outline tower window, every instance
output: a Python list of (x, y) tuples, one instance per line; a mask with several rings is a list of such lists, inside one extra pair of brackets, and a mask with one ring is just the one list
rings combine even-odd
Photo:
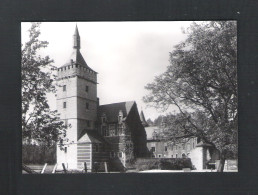
[(63, 91), (66, 91), (66, 85), (63, 85)]
[(86, 86), (85, 91), (88, 92), (89, 90), (89, 86)]
[(88, 111), (89, 107), (89, 103), (86, 103), (86, 108)]
[(64, 150), (65, 153), (67, 153), (67, 147), (65, 147)]
[(66, 102), (63, 102), (63, 108), (66, 108), (67, 104), (66, 106)]
[(167, 151), (167, 146), (165, 146), (165, 151)]

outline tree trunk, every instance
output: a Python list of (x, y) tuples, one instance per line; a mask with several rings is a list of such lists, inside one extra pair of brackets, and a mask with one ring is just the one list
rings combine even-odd
[(225, 163), (225, 155), (223, 151), (221, 154), (221, 156), (219, 164), (217, 171), (218, 172), (223, 172)]

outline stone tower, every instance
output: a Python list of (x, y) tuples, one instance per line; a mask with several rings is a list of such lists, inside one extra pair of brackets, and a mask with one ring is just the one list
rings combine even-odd
[(57, 109), (60, 114), (60, 118), (67, 124), (71, 126), (67, 130), (67, 135), (66, 137), (70, 140), (66, 144), (64, 150), (60, 150), (57, 146), (57, 162), (59, 166), (63, 163), (67, 163), (69, 166), (69, 168), (77, 168), (77, 142), (83, 130), (96, 130), (95, 123), (97, 119), (97, 108), (98, 104), (97, 97), (97, 73), (89, 67), (80, 52), (80, 36), (76, 24), (75, 32), (73, 36), (73, 50), (71, 55), (66, 64), (58, 68), (57, 81)]

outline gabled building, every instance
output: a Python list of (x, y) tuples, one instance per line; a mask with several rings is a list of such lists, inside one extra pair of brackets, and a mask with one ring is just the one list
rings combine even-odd
[(66, 63), (58, 69), (57, 80), (57, 109), (60, 114), (61, 120), (70, 125), (67, 130), (66, 137), (69, 141), (65, 143), (63, 151), (57, 146), (57, 161), (59, 168), (63, 162), (69, 169), (82, 169), (85, 162), (89, 171), (93, 170), (99, 164), (103, 162), (107, 162), (115, 168), (121, 169), (125, 167), (128, 161), (133, 158), (146, 156), (147, 149), (146, 144), (146, 135), (145, 130), (141, 122), (136, 103), (135, 101), (117, 103), (105, 105), (99, 105), (99, 100), (97, 97), (97, 72), (90, 68), (84, 59), (80, 51), (81, 45), (79, 32), (76, 25), (73, 41), (74, 41), (72, 54)]
[(178, 137), (174, 142), (165, 139), (159, 136), (161, 131), (162, 131), (162, 127), (154, 126), (150, 126), (145, 128), (147, 136), (147, 145), (149, 152), (149, 157), (154, 158), (190, 158), (193, 164), (197, 170), (205, 169), (209, 167), (209, 163), (215, 163), (215, 161), (219, 159), (219, 155), (218, 151), (214, 149), (211, 145), (203, 142), (196, 137), (180, 138)]

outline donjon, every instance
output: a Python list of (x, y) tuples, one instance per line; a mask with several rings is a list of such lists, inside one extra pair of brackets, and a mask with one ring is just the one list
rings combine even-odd
[(63, 142), (64, 146), (61, 151), (59, 145), (57, 148), (57, 163), (60, 169), (63, 162), (68, 169), (83, 169), (86, 163), (88, 171), (92, 171), (100, 168), (104, 161), (109, 165), (109, 169), (119, 170), (120, 171), (124, 169), (129, 161), (137, 157), (143, 157), (147, 155), (146, 136), (145, 130), (141, 122), (136, 103), (135, 101), (123, 102), (105, 105), (99, 105), (99, 101), (97, 97), (97, 72), (90, 68), (84, 59), (80, 51), (81, 46), (80, 37), (77, 25), (73, 37), (73, 44), (72, 53), (66, 64), (58, 68), (57, 79), (57, 109), (60, 114), (60, 118), (68, 126), (66, 134), (67, 141)]

